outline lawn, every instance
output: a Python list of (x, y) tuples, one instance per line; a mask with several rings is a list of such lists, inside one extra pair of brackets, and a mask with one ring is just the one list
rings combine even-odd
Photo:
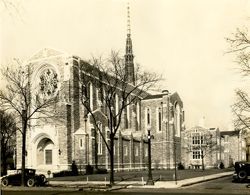
[[(209, 169), (202, 171), (204, 170), (197, 169), (177, 170), (177, 176), (178, 180), (186, 179), (191, 178), (209, 175), (229, 171), (233, 171), (234, 169), (230, 168), (232, 169)], [(115, 172), (114, 177), (115, 175), (115, 181), (138, 181), (147, 180), (147, 176), (148, 174), (147, 170), (143, 170), (145, 171), (133, 171)], [(109, 180), (109, 174), (94, 174), (90, 175), (85, 175), (73, 176), (61, 177), (51, 178), (48, 180), (59, 181), (102, 181)], [(152, 172), (153, 178), (154, 180), (169, 181), (174, 180), (174, 170), (153, 170)]]

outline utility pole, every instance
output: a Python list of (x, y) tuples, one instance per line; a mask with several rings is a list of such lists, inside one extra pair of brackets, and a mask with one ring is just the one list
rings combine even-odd
[(177, 186), (177, 152), (176, 149), (177, 151), (176, 143), (175, 134), (174, 136), (174, 152), (175, 166), (175, 183)]

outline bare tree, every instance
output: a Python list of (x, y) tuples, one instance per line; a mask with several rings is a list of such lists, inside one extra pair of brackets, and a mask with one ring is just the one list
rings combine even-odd
[(0, 171), (4, 174), (8, 173), (7, 172), (7, 158), (12, 157), (14, 148), (13, 147), (13, 146), (15, 142), (16, 129), (16, 125), (14, 119), (11, 114), (4, 112), (1, 109), (0, 112), (0, 128), (1, 146), (1, 167), (4, 168)]
[(242, 134), (246, 134), (250, 129), (250, 100), (247, 93), (240, 89), (237, 89), (235, 93), (236, 93), (236, 101), (232, 106), (232, 110), (235, 117), (234, 120), (234, 125), (236, 129), (237, 130), (241, 130), (242, 132)]
[[(141, 71), (139, 65), (135, 71), (135, 81), (132, 83), (128, 83), (128, 75), (125, 70), (125, 66), (124, 61), (117, 52), (112, 51), (110, 56), (106, 61), (101, 58), (93, 58), (91, 61), (91, 65), (85, 63), (80, 65), (80, 75), (79, 79), (82, 92), (80, 96), (81, 102), (85, 109), (85, 114), (91, 116), (91, 121), (105, 144), (109, 154), (110, 160), (110, 185), (114, 184), (114, 144), (115, 136), (120, 127), (122, 121), (126, 112), (126, 108), (131, 105), (131, 108), (135, 114), (136, 105), (142, 99), (148, 95), (147, 91), (157, 83), (161, 78), (156, 74)], [(107, 119), (110, 132), (107, 140), (103, 132), (99, 126), (99, 119), (95, 114), (98, 109), (104, 113)], [(99, 106), (94, 108), (91, 98), (90, 82), (99, 89), (97, 101)], [(125, 121), (127, 124), (129, 121)]]
[(1, 14), (7, 14), (10, 18), (15, 19), (21, 19), (21, 21), (23, 21), (22, 16), (23, 14), (22, 13), (23, 9), (22, 4), (22, 0), (0, 0), (0, 6)]
[(217, 142), (216, 137), (214, 137), (212, 133), (205, 129), (198, 127), (195, 128), (198, 129), (197, 132), (191, 131), (187, 131), (184, 136), (185, 137), (184, 142), (184, 149), (185, 149), (187, 153), (192, 153), (193, 157), (198, 158), (196, 159), (201, 159), (202, 166), (202, 170), (205, 170), (205, 163), (204, 161), (205, 157), (212, 153), (216, 151), (219, 151), (220, 147), (218, 143)]
[(248, 34), (247, 29), (242, 29), (241, 31), (238, 27), (236, 30), (236, 33), (230, 38), (226, 38), (226, 40), (229, 44), (229, 51), (228, 49), (227, 53), (234, 53), (236, 56), (235, 62), (239, 65), (239, 68), (238, 68), (240, 71), (244, 76), (248, 76), (250, 73), (250, 66), (249, 62), (250, 56), (250, 40)]
[[(55, 104), (58, 98), (57, 95), (52, 95), (53, 87), (56, 87), (56, 82), (46, 81), (44, 77), (43, 82), (36, 86), (33, 82), (31, 85), (31, 77), (34, 72), (32, 66), (22, 66), (20, 65), (16, 67), (12, 65), (2, 69), (2, 74), (7, 83), (4, 89), (0, 90), (0, 104), (1, 108), (5, 111), (11, 111), (16, 118), (16, 122), (18, 129), (22, 136), (22, 185), (25, 185), (24, 176), (25, 167), (26, 145), (26, 140), (27, 130), (32, 120), (46, 120), (51, 118), (55, 116)], [(45, 94), (43, 89), (44, 89), (46, 84), (53, 85)], [(52, 78), (56, 80), (56, 77)]]
[[(236, 57), (235, 56), (235, 61), (238, 65), (238, 69), (243, 76), (248, 77), (250, 74), (250, 60), (250, 37), (249, 37), (247, 29), (241, 29), (237, 28), (235, 34), (233, 34), (231, 38), (226, 38), (226, 39), (229, 44), (229, 49), (228, 53), (233, 53)], [(250, 105), (249, 98), (247, 92), (242, 89), (236, 89), (235, 92), (236, 97), (236, 101), (232, 106), (232, 111), (235, 117), (234, 122), (234, 124), (237, 130), (243, 130), (243, 133), (249, 130), (250, 120), (249, 116), (250, 112)]]

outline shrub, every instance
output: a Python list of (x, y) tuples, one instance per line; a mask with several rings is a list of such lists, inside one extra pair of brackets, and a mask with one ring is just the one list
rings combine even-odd
[(89, 165), (86, 165), (85, 170), (86, 168), (86, 173), (87, 175), (92, 174), (93, 174), (94, 170), (93, 172), (94, 169), (93, 166)]
[(219, 166), (220, 169), (224, 169), (224, 165), (222, 161)]
[(69, 176), (73, 176), (73, 175), (72, 171), (66, 170), (62, 170), (64, 171), (61, 171), (57, 173), (53, 173), (53, 177), (60, 177)]
[(181, 163), (182, 162), (178, 163), (178, 170), (184, 170), (185, 169), (183, 164)]
[(95, 170), (95, 173), (98, 174), (107, 174), (107, 169), (103, 168), (99, 168)]
[(75, 176), (79, 175), (78, 174), (78, 169), (76, 164), (74, 160), (72, 163), (72, 168), (71, 166), (72, 172), (72, 174)]

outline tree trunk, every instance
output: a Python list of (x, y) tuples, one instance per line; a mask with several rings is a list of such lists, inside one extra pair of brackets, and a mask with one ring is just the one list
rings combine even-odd
[(205, 170), (204, 163), (204, 156), (202, 156), (202, 170), (204, 171)]
[(22, 179), (21, 177), (22, 182), (22, 186), (25, 186), (25, 165), (26, 149), (26, 137), (27, 125), (26, 114), (24, 110), (23, 113), (23, 117), (22, 132), (22, 168), (21, 166), (22, 170)]
[(3, 170), (2, 171), (3, 175), (6, 175), (7, 173), (7, 162), (6, 147), (4, 146), (2, 146), (1, 151), (2, 162), (1, 162)]
[(114, 136), (111, 135), (110, 138), (110, 185), (113, 185), (114, 183)]

